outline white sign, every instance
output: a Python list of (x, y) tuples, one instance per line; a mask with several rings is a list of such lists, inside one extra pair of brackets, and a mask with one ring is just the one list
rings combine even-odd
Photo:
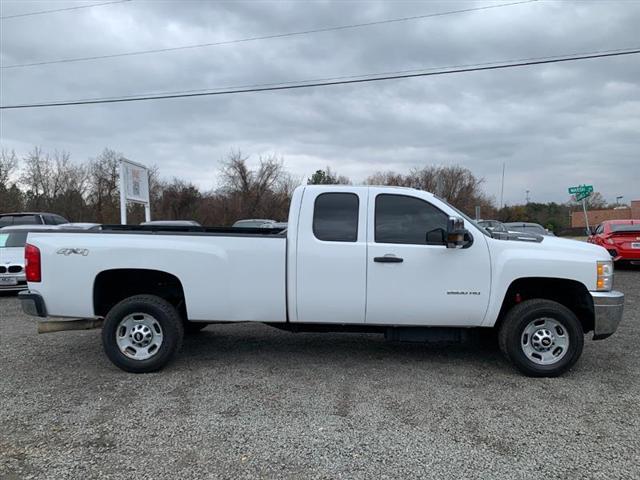
[(145, 166), (126, 160), (121, 160), (120, 165), (120, 194), (121, 224), (127, 224), (127, 202), (133, 202), (143, 204), (145, 208), (145, 220), (150, 222), (149, 179), (148, 170)]
[(126, 201), (142, 203), (149, 203), (149, 188), (148, 171), (146, 167), (126, 161), (122, 161), (123, 182)]

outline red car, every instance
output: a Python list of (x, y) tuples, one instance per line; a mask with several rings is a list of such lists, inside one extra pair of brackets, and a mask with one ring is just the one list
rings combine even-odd
[(612, 258), (615, 262), (624, 261), (630, 261), (631, 264), (640, 265), (640, 220), (609, 220), (601, 223), (588, 238), (588, 242), (602, 246), (608, 250)]

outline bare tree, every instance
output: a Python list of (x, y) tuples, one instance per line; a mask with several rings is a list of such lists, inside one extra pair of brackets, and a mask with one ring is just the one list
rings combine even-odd
[(290, 200), (291, 188), (293, 180), (284, 170), (282, 161), (274, 156), (259, 159), (258, 169), (250, 169), (247, 163), (248, 157), (244, 157), (240, 152), (233, 152), (224, 164), (221, 170), (222, 182), (220, 193), (224, 194), (224, 200), (226, 207), (225, 223), (230, 223), (240, 218), (274, 217), (279, 220), (283, 219), (282, 205)]
[(5, 211), (19, 211), (23, 209), (23, 193), (18, 187), (13, 179), (19, 164), (18, 158), (14, 151), (9, 151), (2, 149), (0, 152), (0, 212)]
[(421, 168), (414, 168), (406, 175), (390, 171), (377, 173), (369, 177), (365, 182), (369, 184), (398, 186), (411, 187), (431, 192), (445, 199), (453, 205), (471, 215), (474, 211), (475, 206), (481, 206), (485, 211), (493, 209), (492, 201), (483, 193), (481, 187), (484, 180), (474, 176), (469, 169), (458, 166), (428, 166)]
[(19, 180), (26, 190), (26, 201), (25, 207), (29, 209), (52, 211), (75, 220), (82, 219), (86, 212), (84, 199), (87, 192), (87, 171), (85, 167), (71, 162), (69, 153), (56, 151), (52, 154), (46, 153), (36, 146), (23, 160), (24, 166)]
[(103, 152), (90, 162), (89, 171), (89, 180), (90, 188), (88, 196), (88, 202), (93, 212), (94, 221), (101, 223), (119, 223), (119, 161), (124, 158), (121, 154), (107, 148)]

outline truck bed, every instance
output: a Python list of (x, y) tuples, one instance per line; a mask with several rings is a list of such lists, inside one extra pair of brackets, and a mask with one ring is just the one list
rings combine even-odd
[(188, 319), (194, 321), (239, 321), (286, 322), (286, 233), (279, 229), (256, 229), (185, 226), (138, 226), (106, 225), (99, 231), (59, 231), (47, 233), (30, 233), (26, 241), (40, 249), (42, 258), (42, 282), (29, 286), (47, 299), (48, 315), (87, 318), (97, 316), (94, 289), (98, 288), (108, 292), (119, 288), (118, 281), (96, 287), (106, 272), (123, 275), (108, 278), (127, 278), (142, 272), (163, 272), (175, 277), (184, 293), (185, 306)]

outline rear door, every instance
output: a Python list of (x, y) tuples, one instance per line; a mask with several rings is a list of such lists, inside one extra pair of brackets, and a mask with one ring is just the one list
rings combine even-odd
[(340, 323), (351, 324), (364, 323), (366, 299), (366, 270), (367, 266), (366, 223), (368, 192), (367, 187), (334, 187), (326, 188), (306, 187), (303, 194), (297, 230), (296, 279), (296, 312), (289, 317), (292, 322), (317, 323)]
[(427, 232), (437, 229), (446, 229), (449, 216), (456, 212), (444, 212), (445, 206), (426, 194), (422, 198), (419, 192), (383, 189), (371, 187), (369, 194), (369, 228), (367, 274), (367, 299), (366, 322), (370, 324), (447, 326), (473, 326), (482, 324), (490, 296), (490, 258), (485, 235), (466, 223), (464, 227), (473, 228), (474, 243), (468, 248), (462, 249), (447, 248), (436, 238), (435, 242), (427, 242)]

